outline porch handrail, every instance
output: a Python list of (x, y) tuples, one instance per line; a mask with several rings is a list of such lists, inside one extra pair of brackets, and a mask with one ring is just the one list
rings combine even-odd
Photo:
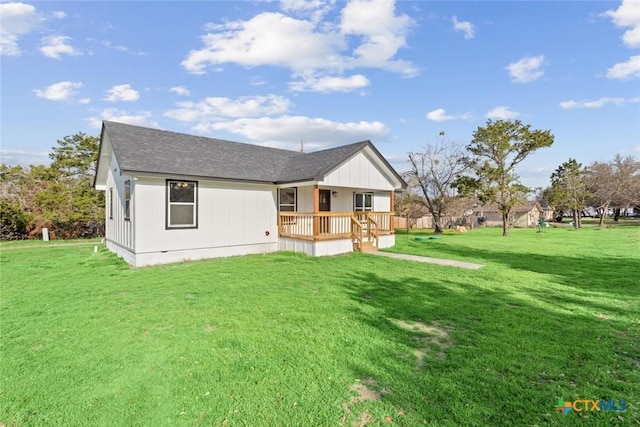
[(362, 247), (363, 241), (363, 228), (361, 223), (353, 216), (351, 218), (351, 239), (357, 241), (357, 244), (358, 248)]
[(370, 238), (373, 237), (374, 243), (374, 244), (377, 248), (379, 245), (379, 236), (378, 232), (379, 226), (378, 222), (373, 218), (371, 214), (367, 213), (366, 215), (368, 224), (368, 233)]
[(306, 240), (326, 240), (348, 238), (352, 235), (355, 226), (352, 221), (357, 221), (361, 240), (373, 238), (378, 245), (380, 235), (393, 233), (391, 212), (372, 211), (320, 212), (296, 212), (280, 211), (278, 215), (278, 232), (280, 236)]

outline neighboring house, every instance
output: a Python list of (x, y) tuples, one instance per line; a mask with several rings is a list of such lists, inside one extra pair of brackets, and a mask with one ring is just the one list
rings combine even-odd
[[(535, 201), (529, 201), (524, 204), (516, 206), (512, 209), (511, 225), (515, 227), (534, 227), (538, 226), (538, 220), (544, 215), (544, 211), (539, 202)], [(479, 218), (483, 218), (483, 224), (486, 226), (502, 226), (502, 213), (495, 207), (479, 206), (476, 210)]]
[(303, 153), (183, 134), (105, 121), (102, 127), (99, 156), (94, 187), (106, 192), (106, 243), (108, 248), (136, 267), (189, 260), (285, 250), (305, 253), (314, 256), (373, 250), (393, 246), (395, 239), (392, 223), (394, 192), (406, 187), (404, 181), (382, 156), (369, 140), (313, 153)]
[(551, 206), (547, 204), (541, 205), (542, 209), (543, 209), (542, 218), (546, 221), (554, 221), (555, 219), (555, 209)]

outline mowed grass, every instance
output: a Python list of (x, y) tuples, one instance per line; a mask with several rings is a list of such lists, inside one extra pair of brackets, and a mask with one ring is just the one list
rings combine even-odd
[[(414, 235), (399, 235), (393, 251), (482, 263), (486, 268), (470, 270), (389, 259), (363, 254), (315, 258), (287, 252), (132, 269), (103, 248), (94, 254), (92, 245), (19, 249), (21, 245), (1, 246), (0, 424), (21, 426), (180, 425), (272, 426), (431, 425), (639, 425), (640, 419), (640, 228), (626, 226), (606, 229), (513, 230), (511, 238), (500, 237), (501, 229), (482, 229), (463, 234), (445, 234), (440, 240), (416, 241)], [(626, 400), (626, 412), (569, 412), (566, 416), (554, 409), (560, 397), (565, 400)]]

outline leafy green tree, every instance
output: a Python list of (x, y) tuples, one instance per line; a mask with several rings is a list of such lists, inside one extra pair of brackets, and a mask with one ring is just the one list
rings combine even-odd
[(556, 169), (551, 176), (551, 185), (545, 193), (546, 198), (558, 209), (570, 209), (573, 214), (573, 226), (577, 229), (581, 228), (581, 216), (582, 211), (587, 205), (587, 201), (590, 196), (587, 177), (587, 169), (580, 163), (571, 158)]
[[(93, 190), (92, 184), (97, 162), (99, 139), (80, 132), (57, 141), (58, 145), (53, 148), (50, 156), (52, 163), (48, 166), (41, 165), (28, 167), (0, 165), (0, 199), (3, 203), (3, 224), (8, 224), (4, 229), (13, 231), (0, 235), (0, 239), (17, 238), (39, 235), (43, 227), (48, 227), (58, 238), (69, 238), (102, 235), (104, 228), (104, 196), (102, 192)], [(23, 228), (24, 221), (28, 222)]]
[(86, 179), (91, 180), (95, 174), (99, 148), (99, 138), (94, 136), (89, 136), (81, 132), (79, 132), (73, 135), (66, 136), (62, 139), (57, 140), (57, 146), (52, 147), (52, 152), (48, 155), (52, 161), (50, 168), (64, 177)]
[(551, 146), (555, 140), (550, 130), (532, 130), (530, 125), (524, 125), (520, 120), (488, 120), (485, 127), (478, 127), (473, 134), (473, 138), (467, 149), (473, 156), (470, 165), (476, 176), (474, 178), (464, 177), (456, 182), (456, 187), (463, 192), (474, 192), (481, 202), (491, 204), (495, 204), (502, 214), (503, 230), (503, 236), (509, 236), (510, 218), (514, 207), (525, 200), (530, 190), (520, 182), (515, 170), (517, 165), (538, 149)]
[(58, 145), (53, 148), (49, 156), (52, 161), (50, 168), (54, 177), (52, 184), (39, 194), (36, 203), (39, 208), (44, 212), (44, 218), (52, 222), (60, 231), (65, 230), (64, 235), (68, 237), (81, 237), (94, 234), (91, 230), (104, 228), (104, 192), (93, 190), (92, 185), (96, 170), (99, 147), (99, 138), (80, 132), (57, 140)]
[(3, 198), (0, 198), (0, 240), (11, 240), (22, 239), (29, 233), (27, 228), (31, 220), (30, 215), (17, 203), (9, 201)]

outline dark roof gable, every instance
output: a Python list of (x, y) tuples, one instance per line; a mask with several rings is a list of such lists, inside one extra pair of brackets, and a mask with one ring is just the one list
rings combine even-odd
[(311, 153), (305, 153), (185, 134), (112, 122), (104, 121), (102, 133), (107, 135), (121, 170), (129, 174), (142, 173), (146, 174), (188, 176), (250, 182), (279, 183), (319, 180), (328, 172), (366, 147), (370, 147), (404, 186), (404, 181), (380, 154), (369, 141), (365, 141)]

